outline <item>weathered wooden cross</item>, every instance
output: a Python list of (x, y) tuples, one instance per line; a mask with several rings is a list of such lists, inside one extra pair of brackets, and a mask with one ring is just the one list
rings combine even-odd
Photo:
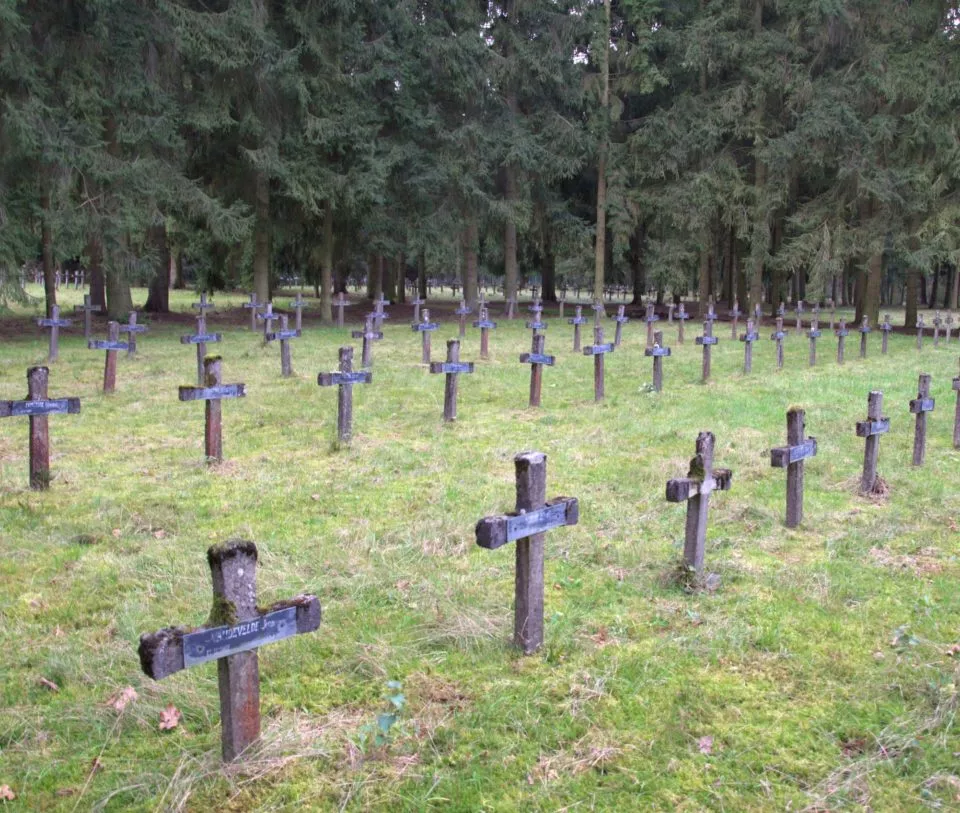
[(368, 315), (373, 317), (374, 330), (378, 331), (382, 330), (383, 320), (390, 317), (385, 311), (385, 307), (391, 305), (390, 301), (386, 300), (381, 292), (378, 298), (373, 303), (375, 309), (373, 313)]
[(700, 432), (696, 442), (696, 455), (691, 461), (687, 477), (668, 480), (666, 488), (666, 498), (668, 502), (687, 502), (687, 513), (685, 530), (684, 563), (700, 577), (704, 569), (706, 535), (710, 494), (715, 490), (725, 491), (731, 489), (732, 473), (729, 469), (713, 469), (715, 438), (711, 432)]
[[(303, 297), (301, 292), (297, 292), (295, 300), (290, 302), (290, 307), (295, 308), (295, 330), (299, 332), (302, 331), (302, 313), (307, 304)], [(285, 328), (281, 327), (281, 331)]]
[(671, 300), (667, 305), (668, 315), (668, 324), (673, 324), (673, 312), (676, 307), (675, 303)]
[(355, 331), (351, 331), (351, 337), (357, 339), (362, 339), (362, 349), (361, 366), (364, 368), (370, 368), (372, 361), (372, 342), (383, 339), (383, 333), (374, 329), (374, 321), (373, 316), (368, 314), (365, 318), (363, 330)]
[(802, 299), (798, 299), (795, 307), (796, 321), (796, 331), (798, 334), (802, 332), (802, 315), (804, 311), (804, 305)]
[(204, 371), (203, 362), (206, 355), (206, 345), (209, 343), (218, 343), (222, 341), (222, 334), (218, 333), (207, 333), (206, 328), (206, 317), (203, 315), (197, 315), (197, 329), (195, 334), (191, 335), (184, 335), (180, 337), (181, 344), (190, 345), (196, 345), (197, 357), (197, 368), (198, 386), (202, 386), (204, 379)]
[(818, 318), (815, 315), (811, 322), (811, 327), (807, 334), (809, 341), (809, 366), (813, 367), (816, 366), (816, 341), (821, 335)]
[(841, 319), (839, 323), (839, 328), (834, 332), (838, 339), (837, 356), (837, 364), (844, 364), (845, 337), (850, 334), (847, 329), (845, 320)]
[(594, 384), (595, 402), (603, 401), (604, 397), (604, 355), (614, 351), (614, 345), (603, 343), (604, 336), (602, 327), (596, 326), (594, 330), (594, 344), (583, 348), (583, 354), (594, 358)]
[(80, 414), (80, 399), (75, 397), (52, 399), (48, 397), (49, 368), (41, 366), (37, 366), (27, 369), (27, 399), (22, 401), (0, 400), (0, 417), (29, 417), (29, 487), (34, 490), (47, 490), (51, 480), (48, 416), (52, 414)]
[(949, 344), (951, 336), (952, 326), (954, 322), (952, 315), (948, 314), (945, 320), (945, 343)]
[(337, 328), (341, 330), (344, 326), (344, 309), (346, 305), (346, 295), (341, 291), (338, 295), (334, 303), (337, 309)]
[(919, 376), (918, 397), (910, 401), (910, 412), (916, 415), (914, 444), (912, 462), (914, 466), (924, 465), (925, 457), (927, 426), (927, 414), (935, 409), (935, 399), (930, 397), (931, 374), (923, 374)]
[(921, 313), (918, 317), (916, 325), (917, 331), (916, 339), (917, 349), (922, 350), (924, 331), (925, 326), (923, 317)]
[(414, 309), (413, 318), (413, 323), (416, 324), (420, 322), (420, 312), (421, 306), (427, 304), (427, 300), (420, 297), (418, 293), (411, 301)]
[(611, 317), (616, 323), (614, 342), (615, 347), (621, 346), (623, 325), (629, 321), (629, 317), (625, 316), (625, 305), (618, 305), (616, 315), (611, 315)]
[(473, 322), (472, 327), (480, 329), (480, 358), (486, 361), (489, 357), (489, 331), (497, 328), (497, 322), (489, 320), (488, 308), (484, 306), (479, 309), (479, 319)]
[(459, 337), (464, 338), (466, 334), (466, 318), (472, 311), (465, 300), (461, 299), (459, 307), (454, 312), (458, 317)]
[(678, 344), (682, 345), (684, 341), (685, 321), (691, 317), (686, 313), (684, 303), (681, 302), (678, 309), (677, 318), (679, 322), (678, 329)]
[(939, 310), (936, 309), (934, 318), (932, 321), (934, 328), (933, 332), (934, 348), (938, 348), (939, 344), (940, 331), (940, 327), (943, 323)]
[(663, 365), (663, 358), (671, 356), (671, 349), (663, 345), (663, 335), (662, 331), (655, 331), (653, 345), (645, 349), (645, 356), (653, 358), (653, 385), (654, 391), (658, 393), (662, 391)]
[(431, 361), (431, 333), (437, 330), (439, 326), (437, 323), (430, 323), (430, 310), (425, 308), (423, 311), (423, 320), (410, 326), (412, 331), (420, 333), (422, 344), (422, 363), (428, 365)]
[(92, 340), (88, 342), (88, 349), (106, 351), (103, 385), (104, 394), (114, 392), (116, 383), (117, 351), (129, 349), (127, 343), (119, 341), (119, 334), (120, 324), (111, 320), (108, 324), (108, 337), (106, 341), (100, 340)]
[(243, 303), (242, 308), (250, 310), (251, 326), (251, 331), (256, 332), (257, 328), (257, 317), (259, 309), (262, 307), (257, 298), (257, 294), (254, 292), (249, 295), (249, 302)]
[(88, 340), (92, 337), (92, 313), (98, 313), (102, 310), (100, 306), (91, 304), (91, 294), (84, 294), (84, 304), (80, 305), (74, 306), (75, 313), (83, 312), (84, 326), (84, 338)]
[(744, 352), (744, 374), (750, 374), (752, 370), (752, 351), (753, 343), (759, 339), (759, 335), (755, 329), (753, 319), (748, 319), (745, 334), (740, 336), (740, 341), (744, 342), (745, 347)]
[(195, 401), (205, 401), (205, 454), (208, 464), (221, 463), (223, 459), (222, 436), (222, 400), (245, 397), (245, 387), (243, 383), (226, 385), (222, 383), (221, 356), (207, 356), (204, 360), (204, 386), (200, 387), (179, 386), (179, 398), (180, 402)]
[(890, 431), (890, 423), (889, 418), (882, 417), (883, 392), (873, 391), (868, 395), (868, 411), (867, 420), (856, 423), (856, 435), (865, 439), (865, 456), (860, 488), (861, 493), (866, 494), (872, 493), (877, 480), (877, 466), (879, 450), (880, 436)]
[(539, 452), (525, 452), (514, 457), (516, 476), (516, 511), (510, 514), (483, 518), (477, 523), (475, 531), (477, 544), (486, 549), (496, 549), (512, 541), (516, 542), (514, 629), (513, 643), (525, 654), (532, 654), (544, 643), (544, 552), (545, 532), (558, 527), (576, 525), (579, 518), (579, 506), (576, 498), (561, 497), (546, 501), (546, 455)]
[(267, 341), (267, 335), (273, 330), (273, 322), (278, 320), (279, 316), (273, 312), (273, 307), (272, 302), (265, 305), (262, 313), (257, 315), (257, 319), (263, 321), (263, 340), (265, 344)]
[(293, 375), (291, 357), (290, 340), (301, 337), (302, 333), (301, 328), (289, 329), (288, 320), (288, 316), (284, 314), (279, 316), (280, 326), (279, 331), (273, 331), (265, 334), (265, 342), (279, 341), (281, 350), (281, 369), (283, 377), (289, 377)]
[(885, 314), (883, 323), (878, 327), (882, 332), (882, 342), (881, 349), (883, 355), (886, 355), (888, 351), (888, 340), (889, 334), (893, 327), (890, 321), (890, 314)]
[(815, 437), (805, 437), (805, 411), (801, 409), (791, 409), (787, 414), (787, 446), (771, 449), (771, 466), (775, 468), (787, 468), (786, 525), (790, 529), (799, 526), (803, 517), (804, 493), (804, 461), (817, 455), (817, 442)]
[(586, 318), (582, 316), (582, 305), (575, 305), (575, 316), (567, 320), (569, 324), (574, 325), (573, 352), (580, 352), (581, 348), (581, 326), (587, 322)]
[(709, 380), (711, 372), (711, 356), (712, 346), (718, 344), (718, 339), (712, 335), (712, 330), (713, 322), (705, 319), (703, 327), (703, 335), (695, 338), (695, 343), (702, 346), (703, 350), (702, 373), (702, 382), (706, 384)]
[(51, 318), (37, 318), (37, 325), (42, 328), (49, 328), (50, 332), (49, 337), (49, 341), (48, 360), (52, 362), (57, 360), (59, 355), (59, 331), (61, 327), (68, 327), (72, 325), (72, 319), (60, 319), (60, 307), (54, 304), (51, 309)]
[(200, 301), (197, 303), (192, 303), (191, 307), (198, 310), (200, 316), (205, 318), (208, 311), (215, 309), (215, 305), (208, 300), (207, 293), (206, 291), (202, 291), (200, 295)]
[(594, 313), (594, 326), (600, 326), (605, 315), (605, 307), (602, 300), (595, 300), (592, 306)]
[(357, 384), (370, 384), (372, 380), (372, 373), (368, 371), (353, 371), (353, 347), (346, 346), (339, 348), (339, 371), (332, 373), (320, 373), (318, 377), (318, 386), (325, 387), (335, 385), (339, 387), (338, 396), (338, 441), (342, 444), (349, 443), (352, 436), (352, 418), (353, 404), (352, 385)]
[(256, 571), (258, 555), (257, 546), (250, 541), (233, 540), (209, 548), (207, 554), (213, 585), (213, 604), (208, 620), (199, 627), (169, 627), (140, 636), (138, 652), (142, 669), (151, 679), (160, 680), (182, 670), (213, 660), (217, 660), (221, 721), (222, 759), (233, 761), (259, 740), (261, 726), (258, 648), (295, 635), (316, 631), (321, 622), (321, 605), (316, 595), (300, 595), (264, 608), (257, 607)]
[(474, 362), (461, 362), (459, 357), (460, 343), (457, 339), (447, 340), (447, 356), (445, 362), (430, 362), (430, 374), (445, 374), (444, 409), (443, 413), (444, 421), (451, 422), (456, 420), (457, 412), (458, 378), (460, 373), (469, 374), (474, 372)]
[(136, 353), (136, 338), (138, 334), (147, 332), (148, 328), (145, 326), (137, 324), (138, 316), (138, 311), (130, 311), (128, 319), (128, 324), (119, 326), (119, 332), (127, 334), (128, 357), (133, 357)]
[(868, 334), (873, 331), (870, 326), (868, 316), (864, 315), (862, 318), (861, 326), (858, 330), (861, 336), (860, 341), (860, 359), (867, 359), (867, 348)]
[[(659, 319), (655, 312), (655, 303), (647, 303), (645, 313), (644, 320), (647, 329), (646, 346), (651, 348), (654, 343), (654, 325)], [(623, 306), (620, 306), (620, 311), (623, 312)], [(619, 342), (614, 343), (619, 347)]]
[(545, 336), (539, 333), (534, 333), (532, 340), (532, 349), (530, 353), (522, 353), (519, 358), (521, 363), (531, 363), (531, 370), (529, 407), (539, 407), (541, 402), (542, 372), (544, 365), (553, 366), (556, 357), (544, 354)]
[(783, 341), (786, 335), (783, 329), (783, 317), (778, 316), (776, 320), (776, 327), (775, 331), (770, 338), (776, 342), (776, 357), (777, 369), (782, 369), (784, 362), (784, 354)]
[(952, 380), (952, 387), (957, 393), (955, 411), (955, 419), (953, 437), (953, 444), (955, 449), (960, 449), (960, 377), (957, 377)]
[(731, 337), (733, 341), (737, 340), (738, 334), (738, 326), (739, 316), (742, 315), (739, 306), (738, 300), (735, 299), (733, 305), (728, 314), (731, 320)]
[(711, 296), (708, 301), (707, 315), (703, 319), (711, 323), (717, 320), (717, 314), (716, 314), (712, 296)]

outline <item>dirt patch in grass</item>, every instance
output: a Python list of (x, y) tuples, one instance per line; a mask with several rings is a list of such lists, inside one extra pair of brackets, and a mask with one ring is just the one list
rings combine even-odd
[(869, 555), (873, 562), (883, 567), (909, 571), (918, 576), (934, 575), (943, 571), (944, 567), (943, 563), (940, 559), (940, 552), (937, 548), (927, 547), (923, 548), (912, 554), (898, 554), (883, 548), (874, 547), (870, 549)]

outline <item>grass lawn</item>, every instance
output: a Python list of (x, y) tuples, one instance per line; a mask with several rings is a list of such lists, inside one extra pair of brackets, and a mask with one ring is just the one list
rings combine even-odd
[[(711, 383), (700, 385), (699, 325), (688, 323), (686, 344), (677, 346), (675, 326), (662, 325), (674, 356), (665, 360), (664, 393), (651, 393), (644, 324), (626, 324), (623, 346), (607, 358), (606, 401), (593, 404), (592, 360), (571, 352), (572, 328), (548, 312), (546, 351), (559, 357), (544, 373), (543, 408), (527, 410), (529, 330), (500, 318), (487, 363), (478, 361), (479, 331), (469, 329), (460, 357), (477, 362), (476, 374), (461, 377), (458, 422), (442, 424), (443, 381), (420, 365), (420, 340), (397, 307), (374, 351), (373, 385), (354, 387), (354, 442), (336, 449), (336, 391), (317, 387), (317, 372), (333, 370), (347, 331), (319, 327), (310, 314), (293, 349), (294, 379), (280, 378), (279, 346), (263, 346), (237, 307), (246, 297), (218, 295), (208, 328), (222, 332), (223, 381), (246, 383), (247, 398), (223, 403), (225, 463), (210, 469), (203, 462), (203, 406), (177, 401), (177, 385), (195, 385), (195, 350), (180, 344), (193, 294), (176, 291), (173, 306), (182, 316), (151, 319), (135, 360), (120, 355), (116, 394), (99, 394), (104, 353), (88, 351), (77, 326), (62, 334), (60, 357), (50, 373), (50, 397), (81, 396), (82, 413), (51, 417), (53, 488), (42, 494), (27, 489), (27, 420), (0, 421), (0, 782), (17, 794), (10, 810), (560, 810), (936, 810), (960, 805), (958, 706), (960, 453), (951, 448), (958, 341), (917, 352), (913, 335), (892, 335), (887, 358), (874, 332), (867, 361), (858, 360), (858, 334), (848, 337), (846, 365), (835, 364), (836, 340), (824, 331), (816, 370), (807, 368), (808, 340), (790, 331), (784, 371), (777, 372), (767, 324), (755, 349), (752, 376), (741, 375), (743, 348), (720, 323)], [(138, 635), (171, 624), (202, 624), (211, 607), (207, 546), (237, 536), (258, 543), (260, 603), (314, 591), (325, 612), (320, 630), (264, 648), (260, 660), (264, 742), (250, 761), (221, 768), (216, 667), (201, 665), (156, 684), (139, 672)], [(514, 551), (478, 549), (472, 532), (478, 518), (514, 507), (514, 454), (534, 448), (548, 455), (548, 496), (578, 496), (581, 523), (547, 535), (546, 646), (526, 659), (511, 648)], [(712, 499), (706, 562), (722, 579), (716, 592), (687, 593), (670, 581), (682, 549), (685, 507), (664, 502), (666, 479), (685, 475), (697, 432), (709, 428), (717, 437), (716, 465), (733, 469), (733, 489)], [(807, 465), (805, 522), (796, 532), (783, 528), (785, 475), (769, 466), (769, 448), (785, 444), (785, 411), (802, 405), (820, 454)], [(0, 399), (24, 398), (26, 367), (44, 362), (47, 342), (21, 310), (0, 320)], [(864, 444), (854, 433), (872, 389), (882, 390), (893, 430), (881, 440), (880, 469), (890, 494), (873, 501), (856, 496)], [(929, 417), (927, 465), (912, 468), (913, 418), (907, 410), (921, 372), (931, 372), (938, 409)], [(432, 348), (437, 361), (456, 332), (450, 302)], [(160, 713), (171, 703), (183, 713), (179, 727), (161, 732)], [(398, 693), (399, 714), (384, 737), (376, 725)], [(107, 701), (129, 685), (138, 697), (119, 712)], [(64, 311), (80, 300), (80, 292), (62, 291)]]

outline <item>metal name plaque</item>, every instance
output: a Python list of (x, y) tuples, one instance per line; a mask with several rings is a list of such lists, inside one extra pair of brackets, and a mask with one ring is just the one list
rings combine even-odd
[(180, 340), (182, 344), (192, 345), (190, 344), (213, 343), (217, 343), (222, 341), (222, 334), (216, 333), (212, 334), (201, 334), (190, 336), (182, 336)]
[(935, 399), (931, 398), (926, 398), (922, 399), (915, 399), (910, 402), (911, 412), (918, 413), (934, 411), (935, 407)]
[(321, 373), (318, 379), (318, 385), (325, 386), (372, 383), (372, 373), (365, 371), (354, 371), (351, 372)]
[(539, 330), (543, 330), (547, 329), (548, 325), (540, 321), (534, 322), (527, 322), (525, 325), (527, 329)]
[(780, 331), (771, 334), (771, 340), (780, 340), (786, 337), (787, 333)]
[[(660, 317), (654, 314), (649, 316), (644, 317), (644, 321), (648, 323), (658, 322)], [(627, 317), (623, 317), (623, 321), (627, 321)], [(620, 319), (617, 320), (620, 321)]]
[(889, 418), (885, 418), (878, 421), (868, 421), (858, 422), (857, 427), (857, 435), (860, 437), (869, 437), (890, 432), (890, 422)]
[(279, 331), (267, 334), (266, 339), (267, 341), (286, 340), (298, 338), (301, 336), (301, 332), (296, 330), (288, 330), (284, 331)]
[(695, 344), (700, 345), (714, 345), (718, 344), (718, 337), (708, 336), (703, 336), (699, 337), (696, 337)]
[(9, 402), (10, 408), (9, 415), (13, 417), (24, 416), (36, 416), (54, 414), (79, 413), (79, 399), (60, 399), (41, 401), (19, 401)]
[(675, 317), (681, 320), (686, 320), (690, 318), (689, 314), (685, 312), (679, 312)]
[(245, 397), (244, 384), (231, 384), (211, 387), (198, 388), (188, 387), (180, 387), (179, 392), (179, 399), (183, 401), (206, 400), (218, 400), (228, 398)]
[(184, 666), (188, 668), (211, 660), (215, 660), (270, 644), (297, 634), (296, 607), (288, 607), (236, 625), (211, 628), (184, 635), (183, 640)]
[(574, 325), (579, 325), (584, 324), (588, 321), (584, 316), (579, 318), (572, 318), (567, 320), (569, 324)]
[(437, 330), (439, 326), (437, 323), (420, 323), (413, 325), (411, 325), (411, 329), (415, 332), (427, 332)]
[(520, 356), (521, 363), (542, 364), (552, 366), (555, 360), (555, 357), (550, 355), (533, 353), (525, 353)]
[(815, 438), (809, 438), (802, 443), (789, 449), (789, 463), (795, 463), (816, 456), (817, 452), (817, 444)]
[(121, 325), (119, 328), (119, 332), (124, 333), (142, 333), (147, 332), (148, 328), (142, 325)]
[(752, 342), (757, 341), (759, 337), (759, 333), (746, 333), (740, 337), (740, 341), (747, 342)]
[(645, 350), (645, 355), (649, 357), (667, 357), (671, 356), (671, 349), (667, 347), (653, 347)]
[(595, 345), (584, 348), (583, 351), (584, 355), (599, 355), (614, 351), (614, 344), (603, 344), (601, 345)]
[(865, 333), (863, 334), (872, 332), (872, 328), (868, 327), (861, 327), (858, 332)]
[[(609, 317), (618, 323), (624, 324), (630, 321), (629, 317), (625, 316), (616, 315), (612, 315)], [(656, 317), (649, 321), (658, 321), (660, 317)]]
[(491, 321), (486, 320), (482, 321), (476, 321), (472, 323), (473, 328), (490, 329), (496, 329), (498, 323)]
[(88, 349), (95, 350), (105, 350), (109, 351), (124, 350), (129, 350), (129, 345), (125, 342), (115, 342), (99, 340), (95, 340), (88, 342)]
[(839, 330), (834, 334), (838, 337), (845, 337), (849, 335), (849, 331), (847, 330), (843, 330), (841, 331)]
[(822, 335), (820, 330), (810, 330), (812, 331), (808, 331), (808, 337), (813, 339), (818, 338)]
[(37, 322), (38, 326), (43, 327), (68, 327), (72, 325), (72, 320), (62, 319), (38, 319)]
[(563, 502), (558, 504), (549, 506), (522, 514), (507, 516), (506, 542), (528, 537), (566, 524), (567, 503)]
[(435, 362), (431, 364), (431, 373), (438, 373), (455, 374), (464, 373), (472, 373), (475, 365), (471, 362)]

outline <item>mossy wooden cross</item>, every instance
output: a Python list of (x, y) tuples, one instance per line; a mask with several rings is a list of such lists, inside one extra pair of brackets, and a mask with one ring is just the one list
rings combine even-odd
[(603, 343), (604, 335), (602, 327), (596, 326), (594, 330), (594, 344), (583, 348), (583, 354), (594, 358), (594, 386), (595, 402), (603, 401), (605, 395), (604, 368), (604, 355), (615, 351), (612, 343)]
[(29, 417), (29, 478), (30, 488), (34, 490), (45, 490), (49, 488), (50, 481), (48, 416), (52, 414), (78, 414), (80, 410), (80, 399), (75, 397), (59, 399), (48, 399), (49, 368), (40, 366), (27, 369), (27, 399), (22, 401), (0, 401), (0, 417)]
[(541, 402), (542, 372), (544, 366), (553, 366), (556, 357), (544, 354), (545, 338), (544, 334), (534, 333), (532, 340), (532, 348), (530, 353), (522, 353), (519, 358), (521, 363), (531, 363), (531, 373), (529, 403), (529, 407), (539, 407)]
[(497, 329), (497, 322), (489, 320), (488, 309), (484, 304), (479, 309), (479, 319), (473, 322), (472, 327), (480, 329), (480, 358), (486, 361), (489, 357), (489, 331)]
[(179, 386), (179, 400), (183, 402), (205, 400), (205, 455), (208, 463), (219, 463), (223, 461), (222, 440), (222, 400), (245, 397), (245, 387), (244, 383), (234, 384), (222, 384), (222, 360), (220, 356), (209, 356), (204, 359), (204, 386), (198, 387)]
[(787, 468), (786, 522), (787, 528), (796, 528), (802, 521), (803, 514), (804, 470), (804, 461), (817, 455), (817, 442), (815, 437), (805, 437), (805, 411), (801, 409), (793, 409), (787, 412), (787, 446), (771, 449), (771, 466), (775, 468)]
[(443, 417), (446, 422), (452, 422), (456, 420), (457, 410), (458, 378), (461, 373), (469, 374), (474, 372), (474, 362), (461, 362), (459, 357), (460, 343), (457, 339), (447, 340), (447, 351), (446, 362), (430, 362), (430, 374), (446, 374)]
[(204, 361), (208, 343), (218, 343), (222, 341), (222, 333), (208, 333), (206, 327), (206, 316), (202, 313), (197, 316), (197, 328), (194, 334), (183, 335), (179, 338), (182, 345), (196, 345), (197, 361), (197, 378), (198, 386), (202, 386), (204, 379)]
[(740, 341), (744, 342), (745, 347), (744, 352), (744, 374), (750, 374), (752, 370), (752, 351), (753, 343), (759, 339), (759, 335), (755, 328), (754, 320), (748, 318), (746, 332), (740, 336)]
[(91, 302), (91, 294), (85, 294), (83, 298), (84, 300), (83, 305), (74, 306), (74, 313), (83, 313), (84, 323), (84, 338), (88, 340), (92, 337), (92, 313), (99, 313), (101, 309), (100, 305), (93, 305)]
[(573, 344), (573, 352), (578, 353), (581, 349), (581, 326), (586, 323), (587, 319), (582, 314), (582, 305), (575, 305), (575, 316), (567, 320), (569, 324), (573, 325), (574, 329)]
[(927, 426), (927, 414), (935, 410), (935, 399), (930, 397), (931, 375), (924, 373), (919, 375), (918, 393), (917, 398), (910, 401), (909, 408), (911, 413), (916, 415), (914, 445), (912, 462), (914, 466), (924, 465), (925, 457)]
[(51, 314), (50, 318), (37, 318), (37, 325), (42, 328), (46, 328), (50, 329), (49, 340), (48, 360), (52, 362), (58, 360), (59, 350), (59, 331), (61, 327), (70, 327), (73, 320), (60, 318), (60, 311), (59, 306), (53, 305), (51, 309)]
[(103, 382), (103, 393), (108, 394), (114, 392), (116, 383), (117, 357), (117, 351), (128, 349), (128, 343), (119, 341), (119, 332), (120, 326), (118, 322), (110, 321), (108, 325), (108, 337), (106, 341), (100, 340), (92, 340), (88, 342), (88, 349), (105, 351), (105, 362)]
[(264, 608), (258, 607), (256, 573), (258, 551), (253, 541), (233, 540), (209, 548), (207, 554), (213, 585), (213, 604), (208, 621), (199, 627), (169, 627), (140, 636), (138, 653), (142, 669), (151, 679), (160, 680), (185, 669), (213, 660), (217, 660), (221, 721), (222, 756), (224, 761), (233, 761), (259, 740), (261, 726), (258, 648), (292, 636), (316, 631), (321, 623), (321, 605), (316, 595), (299, 595)]
[(281, 371), (283, 377), (289, 377), (293, 375), (290, 344), (290, 340), (301, 337), (302, 333), (300, 328), (290, 329), (288, 323), (288, 316), (284, 314), (279, 317), (280, 325), (280, 330), (270, 332), (265, 335), (265, 341), (269, 343), (276, 341), (280, 341)]
[(663, 383), (663, 358), (671, 356), (671, 349), (663, 345), (663, 335), (662, 331), (655, 331), (653, 345), (645, 349), (645, 357), (653, 357), (653, 387), (655, 392), (661, 392)]
[(535, 451), (520, 453), (514, 458), (516, 478), (516, 513), (483, 518), (477, 524), (475, 530), (477, 545), (492, 551), (514, 540), (516, 555), (514, 620), (514, 644), (526, 654), (531, 654), (542, 646), (544, 639), (544, 552), (545, 532), (555, 528), (578, 524), (579, 506), (576, 498), (561, 497), (546, 501), (546, 455)]
[(687, 513), (685, 531), (684, 564), (700, 577), (704, 568), (706, 534), (710, 494), (716, 490), (725, 491), (731, 489), (732, 473), (729, 469), (713, 469), (715, 438), (711, 432), (700, 432), (696, 441), (696, 455), (691, 460), (687, 477), (668, 480), (666, 488), (666, 498), (668, 502), (687, 502)]
[(373, 375), (368, 371), (353, 371), (353, 347), (339, 347), (339, 372), (319, 374), (317, 384), (322, 387), (338, 385), (338, 439), (340, 443), (348, 443), (352, 435), (352, 413), (353, 407), (352, 388), (353, 384), (371, 384)]
[(372, 361), (372, 342), (382, 340), (384, 335), (381, 331), (374, 329), (374, 319), (372, 315), (368, 314), (365, 318), (363, 330), (355, 331), (351, 331), (351, 337), (354, 338), (362, 339), (361, 367), (370, 368)]
[(431, 333), (435, 331), (439, 328), (439, 324), (430, 321), (430, 313), (429, 309), (423, 309), (422, 320), (411, 325), (412, 332), (420, 333), (422, 344), (422, 363), (428, 365), (431, 363)]
[(872, 391), (868, 397), (868, 410), (867, 419), (856, 423), (856, 435), (865, 439), (865, 450), (863, 471), (861, 479), (860, 491), (864, 494), (873, 494), (877, 480), (877, 466), (879, 451), (880, 436), (890, 432), (890, 419), (882, 416), (883, 393), (879, 391)]
[(119, 326), (119, 332), (127, 334), (127, 352), (129, 358), (136, 354), (137, 344), (137, 335), (148, 331), (147, 326), (137, 324), (138, 316), (137, 311), (130, 311), (128, 318), (128, 324)]

